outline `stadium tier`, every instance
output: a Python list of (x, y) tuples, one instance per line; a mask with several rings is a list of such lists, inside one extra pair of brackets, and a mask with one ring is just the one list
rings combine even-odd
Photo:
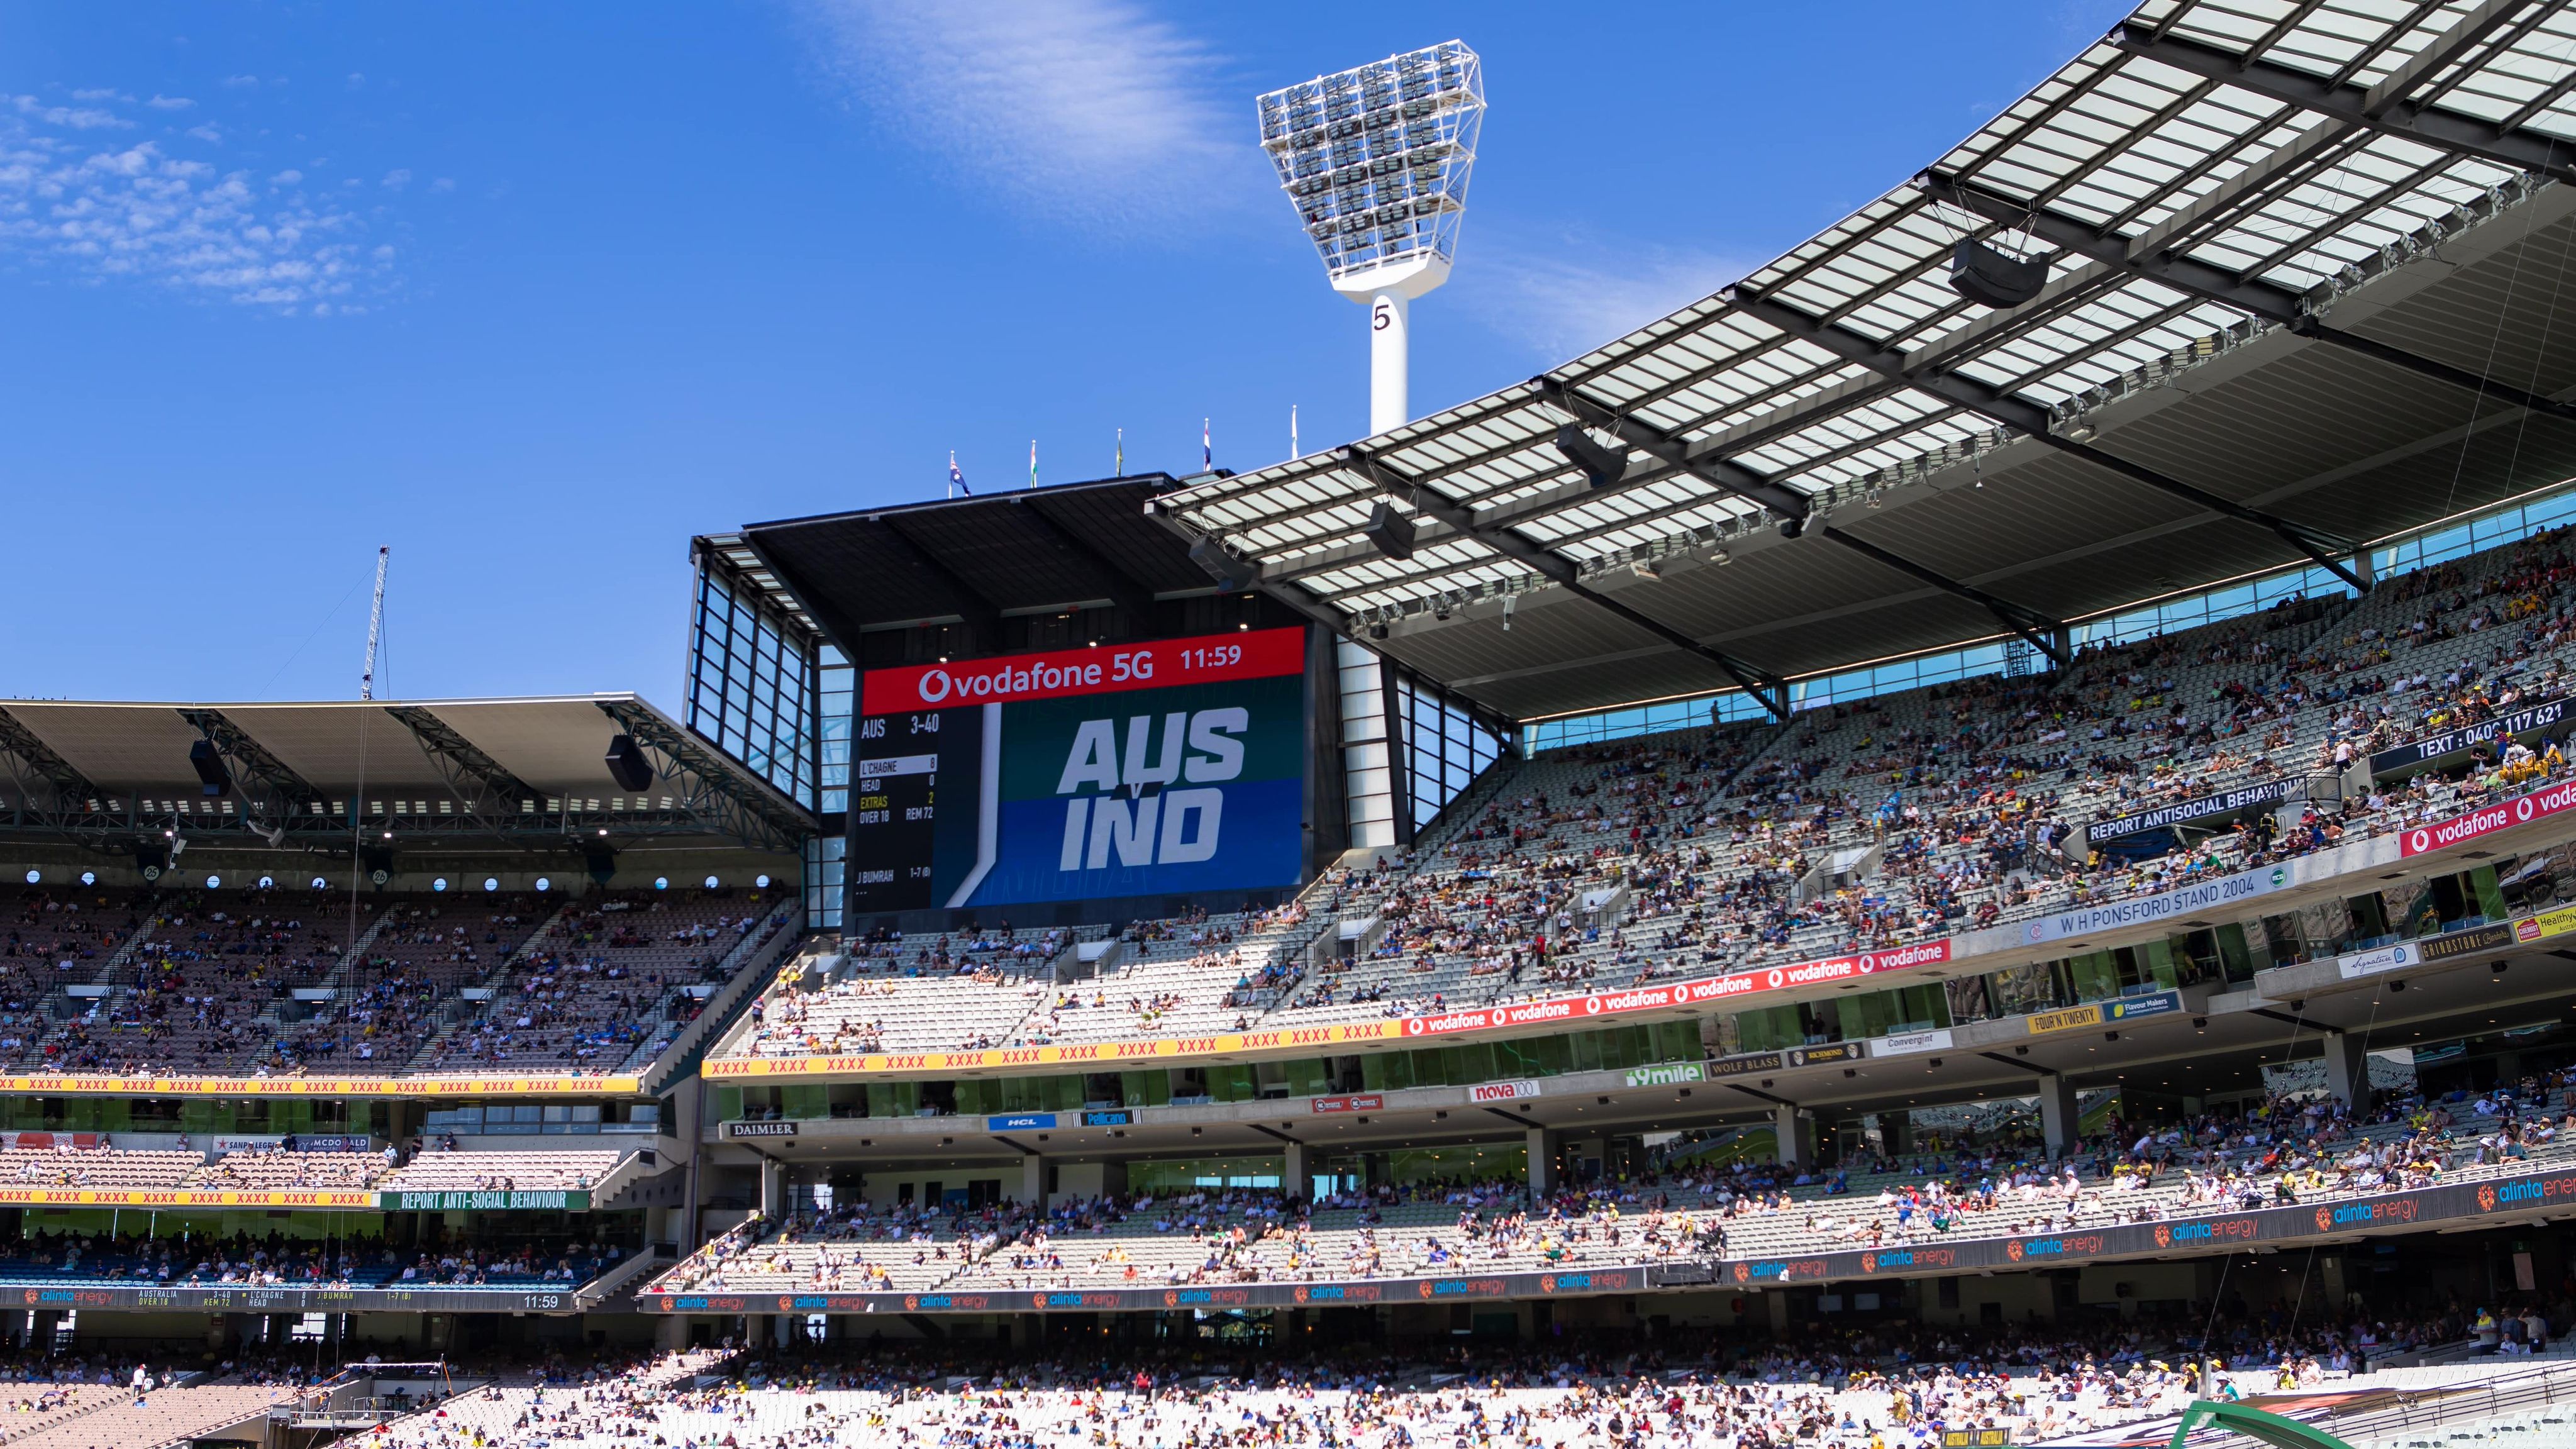
[[(1542, 375), (1365, 440), (1243, 474), (1146, 475), (751, 525), (693, 541), (688, 678), (673, 714), (632, 695), (302, 703), (1, 701), (0, 1444), (688, 1444), (1414, 1445), (2149, 1443), (2222, 1385), (2389, 1445), (2435, 1421), (2521, 1435), (2576, 1310), (2576, 451), (2561, 295), (2530, 283), (2576, 240), (2565, 3), (2388, 12), (2154, 0), (1947, 156), (1742, 283)], [(2444, 1392), (2505, 1362), (2519, 1387), (2472, 1414)]]

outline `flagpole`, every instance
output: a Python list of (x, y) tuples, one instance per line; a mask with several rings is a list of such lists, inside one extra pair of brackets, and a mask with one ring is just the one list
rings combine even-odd
[(1302, 456), (1301, 448), (1299, 443), (1297, 405), (1292, 403), (1291, 416), (1291, 430), (1292, 460)]

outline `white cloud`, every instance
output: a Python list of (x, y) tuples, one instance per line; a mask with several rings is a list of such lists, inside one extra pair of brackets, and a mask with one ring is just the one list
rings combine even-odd
[[(1507, 241), (1494, 252), (1462, 256), (1457, 281), (1491, 293), (1492, 300), (1478, 309), (1489, 324), (1558, 362), (1584, 354), (1740, 280), (1756, 264), (1719, 254), (1634, 246), (1607, 257), (1598, 245), (1570, 245), (1558, 238), (1558, 244), (1521, 246)], [(1471, 238), (1461, 243), (1462, 254), (1475, 252)]]
[(194, 138), (212, 144), (222, 141), (222, 132), (218, 127), (210, 123), (202, 123), (189, 129), (186, 134)]
[(346, 84), (348, 88), (353, 90), (362, 88), (366, 82), (366, 76), (360, 72), (350, 72), (346, 78)]
[(226, 76), (221, 83), (227, 88), (244, 89), (257, 89), (261, 83), (257, 76), (245, 74)]
[(90, 89), (75, 89), (71, 94), (75, 100), (87, 102), (122, 101), (131, 103), (132, 97), (112, 89), (92, 88)]
[(434, 180), (430, 188), (432, 192), (445, 194), (453, 192), (457, 185), (452, 178), (442, 177)]
[[(130, 127), (132, 123), (110, 111), (94, 107), (65, 107), (48, 105), (31, 96), (20, 95), (7, 98), (19, 118), (37, 125), (78, 130), (107, 129)], [(79, 93), (95, 97), (96, 92)]]
[(14, 98), (0, 108), (0, 254), (92, 283), (137, 279), (188, 295), (287, 312), (335, 313), (362, 310), (370, 297), (391, 283), (393, 258), (390, 248), (368, 236), (364, 218), (333, 201), (307, 197), (294, 170), (260, 181), (252, 172), (193, 155), (172, 154), (158, 140), (120, 145), (86, 134), (128, 121)]
[(391, 190), (400, 190), (408, 186), (414, 176), (410, 170), (398, 168), (387, 173), (380, 183), (384, 188)]
[(155, 109), (175, 111), (188, 109), (196, 105), (192, 99), (181, 97), (173, 97), (155, 94), (146, 104)]
[(1123, 0), (989, 0), (985, 3), (917, 6), (890, 0), (806, 0), (819, 62), (863, 103), (916, 146), (937, 154), (1009, 203), (1054, 219), (1121, 231), (1194, 217), (1256, 195), (1265, 165), (1249, 142), (1249, 103), (1212, 85), (1218, 62), (1199, 42)]

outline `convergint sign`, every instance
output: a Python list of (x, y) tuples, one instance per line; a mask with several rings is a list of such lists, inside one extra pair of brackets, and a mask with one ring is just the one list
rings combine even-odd
[(1630, 1088), (1695, 1083), (1707, 1079), (1704, 1063), (1694, 1062), (1662, 1064), (1631, 1069), (1625, 1074), (1624, 1085)]

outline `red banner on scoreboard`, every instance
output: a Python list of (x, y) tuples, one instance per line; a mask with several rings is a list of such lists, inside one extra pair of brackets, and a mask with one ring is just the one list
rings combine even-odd
[(1298, 674), (1304, 669), (1304, 629), (1294, 626), (1142, 643), (1112, 644), (1005, 657), (865, 671), (861, 688), (861, 714), (873, 715), (1069, 697)]

